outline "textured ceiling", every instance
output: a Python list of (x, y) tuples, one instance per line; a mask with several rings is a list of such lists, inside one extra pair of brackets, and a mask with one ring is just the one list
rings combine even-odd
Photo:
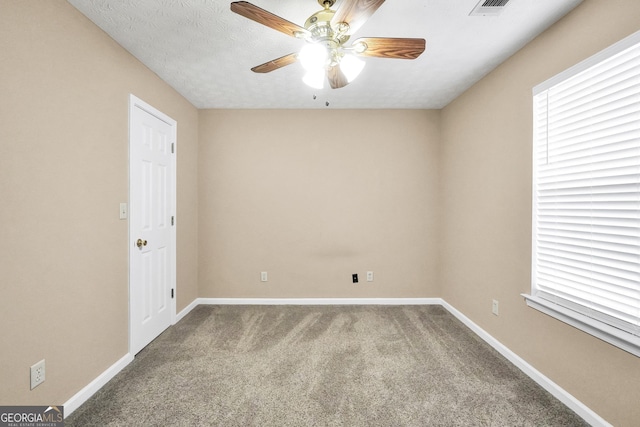
[[(366, 65), (360, 76), (345, 88), (314, 90), (302, 83), (303, 69), (296, 63), (267, 74), (252, 73), (251, 67), (299, 50), (305, 42), (288, 36), (231, 12), (229, 0), (67, 0), (198, 108), (325, 108), (328, 100), (330, 108), (402, 108), (415, 109), (442, 108), (544, 30), (579, 4), (583, 0), (511, 0), (499, 16), (468, 16), (479, 0), (387, 0), (378, 10), (352, 37), (412, 37), (427, 39), (427, 50), (416, 60), (365, 58)], [(316, 0), (250, 0), (254, 4), (301, 26), (310, 15), (321, 9)]]

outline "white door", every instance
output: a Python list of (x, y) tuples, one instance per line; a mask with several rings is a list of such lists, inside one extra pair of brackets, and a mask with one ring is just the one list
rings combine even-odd
[(176, 122), (131, 94), (130, 99), (130, 118), (129, 141), (130, 146), (129, 173), (130, 184), (129, 235), (130, 339), (130, 353), (135, 355), (175, 321), (175, 164)]

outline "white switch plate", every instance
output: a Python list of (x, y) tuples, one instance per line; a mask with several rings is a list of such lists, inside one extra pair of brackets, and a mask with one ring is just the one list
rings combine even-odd
[(492, 313), (497, 316), (498, 314), (499, 316), (499, 303), (497, 300), (493, 300), (492, 305)]
[(261, 272), (261, 281), (263, 282), (267, 282), (268, 280), (268, 273), (266, 272)]
[(121, 220), (126, 219), (127, 219), (128, 214), (127, 203), (120, 203), (119, 217)]
[(373, 282), (374, 280), (374, 275), (373, 271), (367, 271), (366, 276), (366, 280), (369, 282)]

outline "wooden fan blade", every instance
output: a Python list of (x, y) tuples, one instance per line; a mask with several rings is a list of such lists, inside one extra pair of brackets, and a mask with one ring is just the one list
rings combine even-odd
[(291, 64), (297, 61), (297, 53), (292, 53), (270, 61), (252, 68), (250, 69), (257, 73), (267, 73)]
[[(423, 53), (427, 44), (424, 39), (412, 38), (360, 38), (353, 42), (353, 46), (357, 54), (362, 56), (403, 59), (415, 59)], [(365, 47), (364, 51), (360, 52), (360, 46)]]
[(334, 15), (331, 22), (332, 26), (336, 27), (341, 23), (347, 23), (349, 26), (348, 34), (352, 34), (360, 28), (375, 12), (384, 2), (386, 0), (342, 0)]
[(306, 29), (245, 1), (231, 2), (231, 10), (236, 13), (247, 18), (271, 28), (293, 37), (296, 37), (300, 34), (306, 35), (309, 34)]
[(330, 85), (332, 89), (336, 89), (341, 88), (349, 84), (349, 82), (343, 73), (338, 65), (330, 67), (327, 71), (327, 75)]

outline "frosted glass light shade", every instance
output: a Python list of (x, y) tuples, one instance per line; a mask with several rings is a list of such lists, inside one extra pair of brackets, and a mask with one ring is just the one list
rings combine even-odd
[(340, 68), (342, 72), (347, 79), (348, 82), (352, 82), (360, 73), (363, 69), (365, 65), (365, 61), (362, 60), (354, 56), (355, 55), (346, 54), (342, 59), (340, 63)]
[(323, 45), (319, 44), (306, 44), (301, 50), (298, 56), (299, 61), (305, 70), (309, 71), (317, 69), (324, 69), (327, 60), (328, 54), (327, 49)]
[(307, 71), (307, 72), (303, 78), (303, 82), (309, 86), (316, 89), (322, 89), (324, 85), (325, 76), (325, 72), (324, 68), (318, 68), (311, 70)]

